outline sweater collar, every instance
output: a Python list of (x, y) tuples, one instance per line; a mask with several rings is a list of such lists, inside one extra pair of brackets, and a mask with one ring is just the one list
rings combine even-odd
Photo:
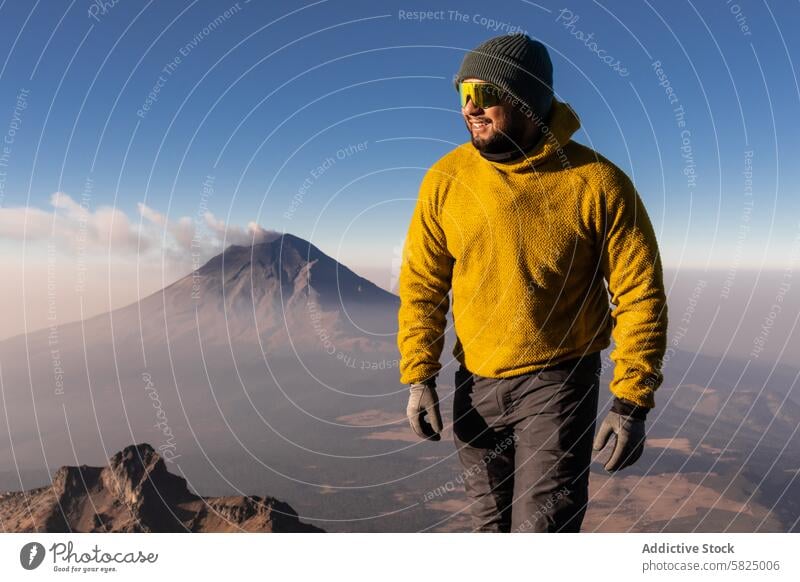
[(548, 122), (542, 128), (545, 133), (537, 143), (522, 154), (507, 160), (495, 160), (484, 157), (469, 143), (474, 152), (484, 161), (501, 170), (508, 171), (521, 171), (540, 164), (563, 148), (570, 140), (572, 135), (581, 127), (579, 118), (570, 105), (554, 98)]
[(522, 157), (526, 151), (535, 150), (535, 145), (540, 145), (541, 137), (536, 141), (538, 142), (531, 143), (521, 147), (518, 147), (510, 151), (498, 153), (490, 153), (479, 150), (479, 154), (486, 160), (494, 162), (508, 162), (515, 161)]

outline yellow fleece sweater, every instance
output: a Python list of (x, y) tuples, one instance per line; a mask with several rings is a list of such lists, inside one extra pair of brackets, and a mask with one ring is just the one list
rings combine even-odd
[(608, 347), (612, 336), (616, 346), (610, 355), (615, 367), (610, 389), (614, 395), (650, 408), (655, 406), (653, 393), (662, 382), (661, 364), (666, 347), (667, 311), (661, 264), (655, 234), (640, 197), (624, 172), (593, 150), (569, 139), (581, 125), (576, 114), (567, 104), (556, 100), (543, 139), (522, 158), (507, 163), (485, 160), (468, 141), (438, 160), (424, 176), (406, 239), (399, 281), (400, 306), (399, 313), (400, 382), (409, 384), (431, 379), (440, 371), (447, 311), (451, 305), (457, 339), (452, 355), (470, 371), (485, 377), (502, 378), (528, 373), (556, 363)]

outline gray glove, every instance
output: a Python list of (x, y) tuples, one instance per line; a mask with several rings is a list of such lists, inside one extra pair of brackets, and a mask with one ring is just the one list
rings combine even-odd
[(607, 415), (601, 424), (594, 441), (593, 449), (600, 452), (605, 446), (613, 432), (616, 436), (616, 443), (610, 458), (604, 467), (607, 471), (612, 472), (620, 470), (635, 463), (642, 454), (646, 437), (645, 432), (645, 421), (611, 411)]
[[(420, 438), (436, 441), (441, 439), (440, 433), (443, 428), (439, 409), (438, 398), (434, 385), (415, 383), (410, 386), (410, 394), (407, 409), (407, 415), (412, 429)], [(427, 416), (427, 420), (423, 417)]]

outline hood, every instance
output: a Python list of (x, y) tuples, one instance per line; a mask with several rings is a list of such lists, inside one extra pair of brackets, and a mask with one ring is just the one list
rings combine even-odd
[(524, 156), (505, 162), (493, 161), (483, 158), (478, 151), (472, 148), (475, 154), (482, 160), (493, 165), (500, 170), (511, 171), (528, 170), (532, 167), (539, 165), (554, 155), (570, 141), (572, 136), (580, 127), (580, 121), (578, 116), (569, 104), (560, 101), (554, 98), (548, 122), (541, 128), (545, 133), (536, 145), (526, 151)]

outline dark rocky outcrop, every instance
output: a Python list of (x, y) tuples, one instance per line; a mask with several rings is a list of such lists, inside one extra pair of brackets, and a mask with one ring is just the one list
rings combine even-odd
[(270, 497), (241, 496), (221, 497), (202, 497), (189, 492), (185, 479), (168, 471), (164, 459), (148, 444), (130, 445), (111, 457), (107, 467), (62, 467), (55, 473), (51, 486), (28, 491), (0, 494), (0, 529), (7, 532), (322, 532), (322, 530), (299, 520), (296, 512), (286, 503)]

